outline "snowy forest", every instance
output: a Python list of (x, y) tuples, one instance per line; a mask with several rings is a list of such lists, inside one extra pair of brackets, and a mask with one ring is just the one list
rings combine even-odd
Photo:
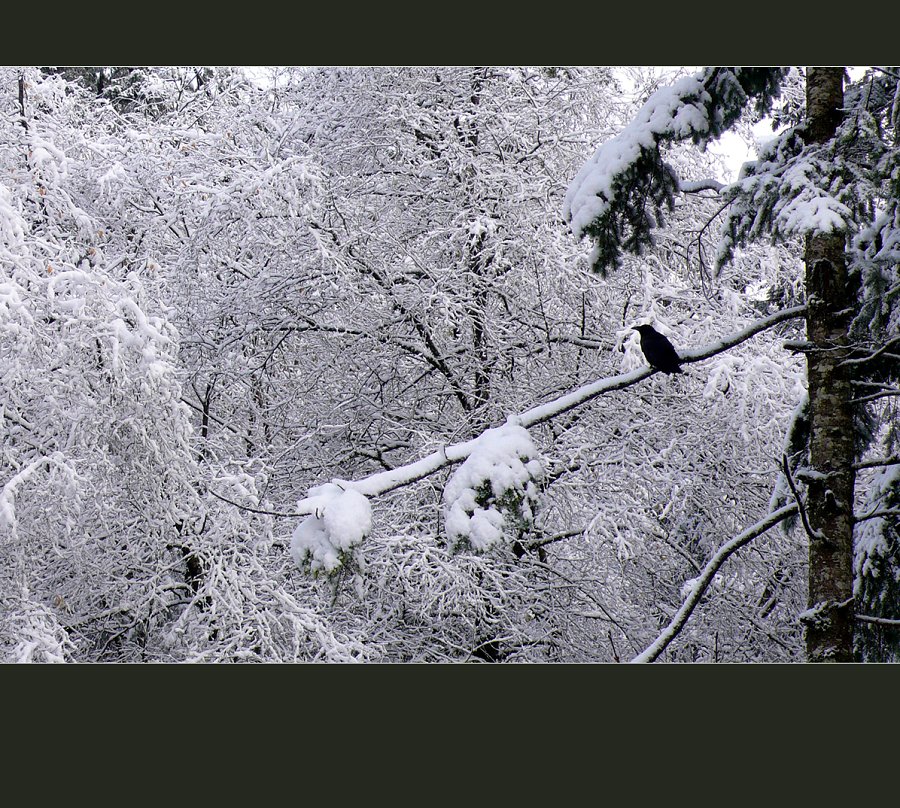
[[(431, 67), (51, 67), (0, 68), (0, 662), (342, 662), (683, 663), (894, 662), (900, 653), (900, 67), (845, 68)], [(718, 145), (725, 133), (752, 146), (752, 156), (732, 170)]]

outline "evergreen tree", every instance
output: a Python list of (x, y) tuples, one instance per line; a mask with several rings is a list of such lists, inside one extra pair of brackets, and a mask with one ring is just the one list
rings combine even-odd
[[(897, 123), (900, 100), (897, 70), (873, 70), (843, 93), (844, 69), (812, 68), (806, 78), (806, 111), (785, 104), (777, 117), (791, 125), (765, 148), (757, 162), (747, 165), (740, 179), (721, 193), (730, 206), (719, 248), (719, 267), (735, 256), (735, 249), (768, 233), (778, 239), (805, 238), (807, 341), (794, 347), (806, 354), (809, 396), (807, 446), (796, 475), (807, 484), (804, 524), (809, 538), (809, 607), (804, 614), (808, 660), (845, 661), (853, 658), (853, 546), (855, 466), (877, 430), (859, 429), (885, 413), (872, 411), (872, 398), (857, 393), (875, 390), (886, 396), (896, 395), (897, 356), (889, 351), (897, 339), (897, 278), (900, 250)], [(666, 146), (689, 138), (702, 146), (731, 126), (752, 103), (757, 115), (770, 109), (782, 86), (789, 86), (798, 74), (780, 69), (711, 68), (655, 93), (622, 134), (602, 147), (582, 169), (568, 191), (565, 212), (575, 235), (593, 239), (592, 261), (601, 272), (616, 264), (622, 251), (638, 252), (650, 245), (665, 205), (671, 209), (681, 182), (663, 158)], [(892, 541), (868, 542), (869, 564), (857, 561), (856, 614), (865, 621), (865, 608), (894, 602), (883, 590), (896, 588), (895, 548)], [(886, 498), (890, 480), (881, 478)]]

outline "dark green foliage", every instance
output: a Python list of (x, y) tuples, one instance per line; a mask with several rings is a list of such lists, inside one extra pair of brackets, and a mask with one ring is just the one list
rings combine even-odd
[[(790, 111), (780, 118), (782, 122), (793, 121), (794, 125), (766, 146), (755, 163), (748, 164), (745, 175), (724, 193), (730, 203), (717, 258), (719, 268), (732, 259), (735, 247), (754, 241), (769, 233), (774, 240), (804, 233), (800, 218), (791, 216), (791, 206), (817, 196), (833, 200), (848, 234), (858, 233), (856, 254), (850, 268), (852, 273), (867, 272), (873, 277), (862, 280), (865, 285), (881, 282), (875, 275), (887, 265), (896, 265), (900, 248), (884, 251), (883, 245), (895, 242), (898, 226), (889, 224), (896, 207), (900, 185), (900, 157), (895, 134), (898, 111), (898, 75), (870, 71), (862, 80), (848, 87), (845, 94), (844, 117), (835, 137), (828, 143), (807, 145), (807, 133), (801, 110)], [(878, 295), (866, 294), (870, 301), (878, 300)], [(867, 310), (874, 316), (874, 306), (870, 304)]]
[(663, 206), (671, 210), (674, 206), (674, 194), (678, 186), (678, 179), (670, 167), (661, 160), (658, 151), (647, 151), (618, 176), (616, 184), (617, 200), (623, 200), (623, 204), (611, 206), (607, 213), (595, 219), (584, 232), (596, 243), (592, 268), (605, 276), (608, 268), (618, 266), (622, 251), (638, 255), (653, 244), (652, 231), (664, 223)]
[[(668, 121), (658, 121), (659, 115), (648, 113), (653, 122), (644, 121), (639, 113), (637, 127), (620, 135), (622, 145), (627, 150), (635, 145), (639, 147), (636, 157), (619, 168), (609, 177), (612, 199), (597, 194), (605, 202), (601, 213), (576, 234), (591, 237), (595, 247), (592, 256), (592, 268), (604, 275), (610, 267), (617, 266), (622, 251), (637, 255), (653, 243), (652, 231), (663, 223), (663, 210), (673, 208), (679, 180), (672, 169), (663, 159), (662, 148), (689, 138), (701, 146), (718, 137), (735, 123), (752, 99), (756, 113), (761, 115), (770, 109), (786, 70), (773, 68), (747, 68), (709, 67), (697, 76), (702, 88), (682, 86), (679, 97), (681, 103)], [(674, 117), (687, 108), (695, 108), (701, 115), (678, 120)]]
[(704, 85), (711, 97), (710, 114), (712, 126), (710, 134), (716, 138), (732, 126), (741, 115), (749, 100), (754, 100), (754, 111), (756, 115), (762, 117), (770, 111), (775, 100), (779, 96), (781, 84), (788, 71), (784, 68), (748, 67), (715, 67), (706, 69)]

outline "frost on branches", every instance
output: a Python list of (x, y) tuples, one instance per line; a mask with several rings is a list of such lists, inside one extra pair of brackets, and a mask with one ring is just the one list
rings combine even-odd
[[(900, 500), (900, 466), (892, 466), (876, 472), (867, 493), (863, 516), (881, 511), (886, 515), (862, 520), (855, 531), (854, 554), (854, 596), (858, 605), (857, 612), (876, 619), (895, 619), (900, 612), (900, 526), (897, 521), (896, 510)], [(855, 651), (863, 661), (900, 661), (900, 644), (896, 627), (864, 622), (856, 630), (854, 635)]]
[(443, 497), (446, 533), (453, 549), (468, 547), (477, 551), (485, 551), (506, 539), (510, 541), (520, 538), (534, 522), (538, 496), (538, 484), (544, 473), (542, 462), (528, 432), (521, 426), (509, 422), (500, 427), (488, 430), (480, 436), (473, 451), (455, 472), (444, 489)]

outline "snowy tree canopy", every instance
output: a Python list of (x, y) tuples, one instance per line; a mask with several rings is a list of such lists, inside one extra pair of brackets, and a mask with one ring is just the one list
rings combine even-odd
[[(101, 66), (0, 68), (6, 111), (0, 129), (0, 660), (25, 662), (464, 661), (494, 662), (795, 661), (803, 658), (803, 624), (828, 612), (808, 608), (809, 492), (824, 479), (810, 461), (809, 309), (801, 242), (823, 234), (844, 237), (850, 278), (860, 281), (843, 359), (857, 410), (854, 593), (859, 659), (897, 659), (897, 365), (900, 249), (897, 68), (874, 68), (847, 86), (838, 135), (819, 144), (807, 133), (803, 70), (717, 67), (674, 79), (654, 69), (509, 67), (242, 68)], [(769, 114), (780, 129), (730, 185), (708, 144)], [(648, 366), (633, 325), (650, 323), (676, 345), (683, 374), (669, 377)]]

